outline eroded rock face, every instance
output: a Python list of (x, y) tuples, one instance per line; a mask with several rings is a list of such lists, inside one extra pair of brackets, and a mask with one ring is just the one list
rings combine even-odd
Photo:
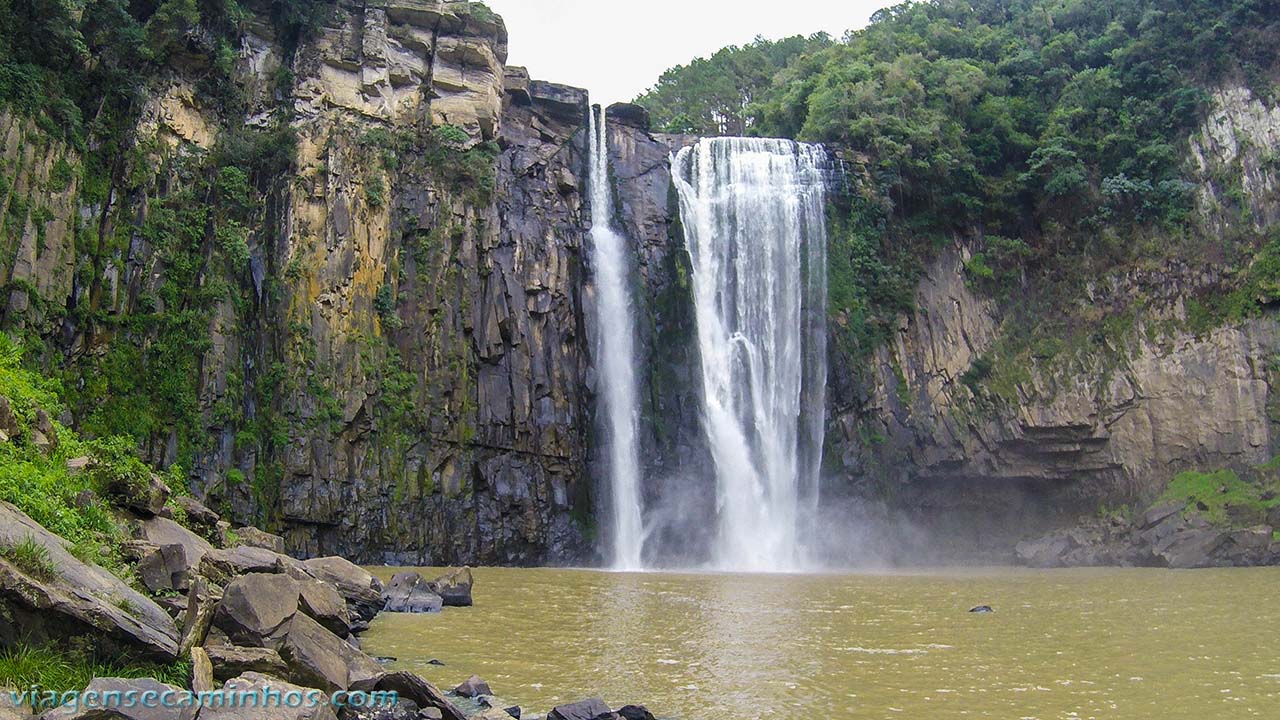
[[(876, 354), (870, 365), (871, 388), (849, 385), (852, 369), (833, 367), (829, 439), (845, 472), (857, 482), (893, 487), (896, 498), (890, 513), (923, 537), (947, 537), (951, 550), (1008, 562), (1016, 542), (1097, 514), (1099, 506), (1145, 506), (1175, 474), (1184, 470), (1256, 466), (1273, 457), (1279, 437), (1271, 417), (1273, 376), (1265, 360), (1280, 349), (1280, 328), (1273, 319), (1257, 319), (1196, 334), (1180, 330), (1147, 332), (1180, 312), (1180, 298), (1199, 277), (1176, 270), (1114, 279), (1110, 287), (1098, 289), (1094, 300), (1104, 307), (1114, 295), (1145, 293), (1153, 298), (1146, 316), (1113, 354), (1067, 368), (1030, 359), (1013, 402), (978, 408), (963, 377), (994, 345), (999, 327), (993, 307), (965, 287), (962, 249), (950, 249), (929, 266), (917, 292), (917, 312), (903, 321), (893, 343)], [(1027, 563), (1040, 564), (1091, 543), (1065, 535), (1053, 538), (1052, 547), (1028, 548)], [(904, 561), (928, 548), (899, 545)], [(1082, 552), (1080, 564), (1110, 564)]]

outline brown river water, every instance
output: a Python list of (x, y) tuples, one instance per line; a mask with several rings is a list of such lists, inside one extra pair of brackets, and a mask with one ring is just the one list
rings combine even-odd
[[(618, 574), (584, 570), (476, 569), (475, 608), (448, 608), (436, 615), (380, 615), (363, 639), (367, 653), (397, 658), (391, 667), (415, 671), (447, 689), (474, 673), (486, 679), (498, 695), (530, 712), (544, 713), (557, 704), (599, 695), (613, 706), (644, 702), (657, 716), (701, 720), (729, 718), (871, 718), (937, 720), (950, 718), (1203, 720), (1280, 717), (1280, 568), (1190, 571), (1120, 570), (1027, 571), (1007, 569), (859, 575)], [(971, 606), (993, 605), (993, 614), (970, 614)], [(394, 571), (376, 568), (385, 581)]]

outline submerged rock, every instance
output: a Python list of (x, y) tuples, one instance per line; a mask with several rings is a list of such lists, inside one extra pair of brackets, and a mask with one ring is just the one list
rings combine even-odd
[(971, 609), (969, 612), (979, 614), (987, 614), (995, 612), (992, 607), (988, 605), (981, 605)]

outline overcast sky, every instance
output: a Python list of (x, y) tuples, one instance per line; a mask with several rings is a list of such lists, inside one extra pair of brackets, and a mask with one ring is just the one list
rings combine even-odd
[(587, 88), (595, 104), (629, 100), (653, 85), (666, 68), (712, 53), (727, 45), (749, 43), (759, 34), (769, 39), (825, 31), (838, 38), (848, 29), (862, 28), (876, 10), (898, 2), (883, 0), (610, 0), (484, 0), (488, 5), (505, 19), (510, 37), (509, 64), (527, 67), (534, 78)]

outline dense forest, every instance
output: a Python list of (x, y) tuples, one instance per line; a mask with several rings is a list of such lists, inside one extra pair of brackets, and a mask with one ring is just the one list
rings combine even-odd
[[(939, 0), (899, 5), (876, 13), (869, 26), (835, 42), (822, 35), (734, 47), (667, 72), (638, 102), (649, 109), (659, 127), (672, 132), (780, 136), (825, 143), (841, 152), (856, 190), (843, 197), (833, 220), (838, 231), (831, 262), (832, 310), (850, 316), (851, 341), (865, 349), (882, 339), (895, 314), (910, 307), (914, 276), (930, 247), (959, 234), (975, 252), (967, 264), (972, 283), (1002, 299), (1036, 281), (1051, 286), (1039, 308), (1023, 302), (1029, 322), (1044, 328), (1049, 309), (1102, 272), (1165, 253), (1191, 261), (1206, 253), (1239, 272), (1238, 284), (1249, 289), (1229, 298), (1210, 299), (1209, 314), (1248, 314), (1275, 296), (1279, 250), (1241, 226), (1242, 237), (1204, 237), (1186, 164), (1188, 135), (1206, 116), (1213, 87), (1226, 81), (1244, 84), (1263, 101), (1274, 100), (1280, 6), (1266, 0), (1199, 0), (1195, 2), (1071, 0)], [(1047, 332), (1065, 336), (1073, 329), (1057, 326)], [(1248, 212), (1241, 202), (1224, 212)]]

